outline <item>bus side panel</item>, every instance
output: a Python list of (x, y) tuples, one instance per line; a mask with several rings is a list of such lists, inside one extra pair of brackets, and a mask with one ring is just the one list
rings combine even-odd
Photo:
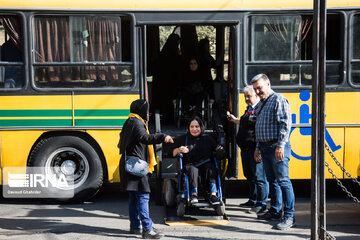
[[(292, 149), (291, 156), (291, 160), (289, 164), (290, 168), (290, 177), (293, 179), (311, 179), (311, 127), (297, 127), (292, 129), (290, 139)], [(292, 124), (311, 124), (312, 120), (311, 110), (312, 112), (312, 104), (311, 93), (305, 90), (298, 93), (284, 93), (284, 96), (290, 101)], [(344, 163), (344, 127), (339, 127), (335, 128), (327, 127), (325, 133), (325, 143), (330, 146), (330, 147), (338, 161), (342, 164)], [(335, 104), (341, 96), (349, 98), (355, 97), (348, 93), (326, 93), (326, 124), (344, 124), (349, 123), (349, 120), (344, 118), (339, 114), (340, 109), (332, 106), (339, 106)], [(343, 177), (342, 172), (336, 165), (327, 151), (325, 153), (325, 160), (333, 170), (335, 175), (341, 178)], [(332, 178), (331, 174), (326, 170), (326, 178)]]
[[(359, 176), (359, 163), (360, 147), (355, 140), (359, 136), (360, 128), (340, 126), (338, 127), (327, 127), (325, 134), (325, 142), (330, 148), (339, 163), (355, 176)], [(311, 179), (311, 127), (294, 127), (291, 132), (290, 139), (292, 150), (289, 166), (290, 172), (291, 179)], [(350, 110), (360, 108), (359, 93), (355, 92), (349, 92), (345, 93), (326, 93), (326, 124), (337, 124), (342, 125), (359, 123), (360, 117), (358, 111), (354, 111)], [(284, 96), (290, 101), (292, 124), (311, 124), (311, 113), (312, 107), (311, 102), (311, 93), (309, 98), (301, 98), (300, 93), (284, 93)], [(343, 172), (336, 164), (327, 151), (325, 151), (325, 160), (338, 178), (343, 178)], [(356, 104), (346, 111), (342, 108), (337, 106), (340, 98), (342, 102), (350, 102)], [(241, 116), (245, 110), (244, 96), (240, 93), (239, 100), (239, 115)], [(239, 156), (239, 175), (238, 179), (244, 179), (240, 153)], [(326, 178), (333, 178), (326, 168)]]
[[(352, 176), (356, 178), (360, 176), (360, 147), (359, 140), (360, 132), (360, 128), (347, 128), (345, 131), (345, 140), (346, 144), (345, 157), (344, 167)], [(346, 176), (345, 174), (345, 178), (349, 178)]]
[(100, 146), (104, 154), (106, 161), (108, 173), (108, 181), (111, 182), (118, 182), (120, 181), (119, 170), (119, 163), (120, 157), (119, 150), (117, 146), (119, 139), (120, 130), (115, 131), (113, 130), (88, 130), (87, 133), (92, 136), (91, 137), (95, 139), (95, 140)]
[[(246, 109), (247, 104), (246, 106), (244, 95), (243, 93), (240, 93), (238, 98), (239, 100), (239, 105), (238, 103), (239, 108), (238, 113), (239, 111), (239, 116), (237, 117), (241, 117)], [(239, 158), (238, 175), (238, 179), (243, 180), (245, 180), (246, 179), (243, 173), (243, 169), (241, 157), (241, 149), (239, 149), (238, 160)], [(233, 133), (236, 134), (238, 133)], [(234, 144), (236, 144), (235, 142)]]
[[(88, 127), (104, 127), (115, 126), (117, 127), (122, 126), (128, 117), (131, 102), (139, 98), (139, 95), (77, 95), (74, 100), (75, 116), (75, 125), (86, 129)], [(119, 173), (118, 169), (120, 156), (117, 146), (119, 139), (120, 129), (115, 130), (87, 130), (87, 133), (93, 137), (99, 145), (104, 154), (108, 171), (108, 180), (111, 182), (119, 182)]]
[(1, 165), (2, 168), (7, 167), (25, 167), (27, 164), (27, 160), (31, 149), (36, 140), (45, 132), (43, 131), (0, 131), (1, 139), (1, 155), (2, 153), (1, 160), (2, 160)]

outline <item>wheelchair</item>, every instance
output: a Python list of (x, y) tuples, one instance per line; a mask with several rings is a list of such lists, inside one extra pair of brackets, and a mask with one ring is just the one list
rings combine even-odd
[(193, 115), (197, 114), (202, 119), (204, 123), (206, 128), (211, 125), (211, 124), (213, 117), (213, 113), (212, 104), (209, 103), (209, 97), (207, 93), (206, 93), (201, 101), (201, 105), (200, 109), (196, 109), (196, 104), (191, 104), (187, 107), (184, 106), (184, 100), (183, 94), (180, 94), (176, 101), (174, 105), (174, 118), (175, 124), (177, 128), (180, 128), (182, 123), (184, 122), (188, 122), (188, 121)]
[(189, 178), (184, 168), (182, 158), (184, 156), (180, 153), (177, 160), (178, 166), (178, 171), (176, 180), (172, 179), (166, 182), (164, 186), (165, 195), (164, 197), (165, 205), (170, 206), (176, 205), (176, 213), (178, 217), (183, 217), (185, 214), (187, 208), (214, 208), (218, 216), (225, 216), (225, 200), (222, 189), (222, 183), (221, 179), (220, 172), (216, 158), (210, 159), (215, 165), (217, 172), (216, 187), (217, 185), (217, 196), (219, 200), (219, 204), (214, 205), (209, 202), (207, 198), (210, 194), (206, 193), (201, 195), (200, 194), (205, 191), (199, 191), (199, 200), (197, 203), (191, 203), (190, 199)]

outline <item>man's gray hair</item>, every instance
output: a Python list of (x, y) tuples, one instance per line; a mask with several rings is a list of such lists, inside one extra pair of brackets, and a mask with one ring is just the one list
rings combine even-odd
[(262, 73), (260, 74), (259, 74), (253, 77), (250, 83), (252, 84), (257, 82), (262, 79), (262, 80), (270, 82), (270, 81), (267, 75)]
[(252, 85), (249, 85), (245, 87), (244, 86), (243, 91), (244, 93), (249, 92), (253, 93), (254, 95), (255, 93), (255, 91)]

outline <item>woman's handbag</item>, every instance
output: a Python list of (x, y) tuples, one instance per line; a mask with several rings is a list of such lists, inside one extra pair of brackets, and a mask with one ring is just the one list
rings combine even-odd
[(125, 170), (130, 174), (140, 177), (142, 177), (148, 174), (149, 170), (149, 167), (148, 162), (143, 160), (136, 157), (130, 157), (126, 159), (125, 166)]

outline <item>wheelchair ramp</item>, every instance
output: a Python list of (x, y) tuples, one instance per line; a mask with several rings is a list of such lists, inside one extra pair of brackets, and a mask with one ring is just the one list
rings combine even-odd
[(178, 217), (176, 214), (176, 209), (174, 206), (173, 208), (167, 207), (166, 209), (166, 213), (165, 224), (169, 225), (170, 226), (176, 226), (195, 225), (199, 226), (204, 225), (226, 225), (228, 224), (230, 220), (226, 215), (222, 216), (218, 216), (213, 208), (187, 208), (186, 210), (186, 214), (182, 217)]

